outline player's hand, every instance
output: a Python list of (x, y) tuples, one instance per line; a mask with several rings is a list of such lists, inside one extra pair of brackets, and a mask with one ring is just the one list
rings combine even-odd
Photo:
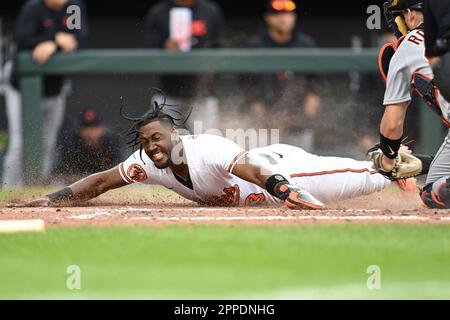
[(412, 150), (407, 146), (405, 145), (401, 145), (399, 151), (399, 152), (403, 152), (408, 154), (412, 154)]
[(76, 50), (78, 46), (78, 43), (74, 35), (64, 32), (58, 32), (55, 37), (56, 44), (65, 52), (72, 52)]
[(169, 51), (180, 51), (180, 48), (178, 44), (175, 40), (171, 39), (167, 39), (164, 45), (165, 49)]
[(43, 197), (41, 198), (35, 199), (31, 201), (26, 202), (24, 205), (24, 206), (29, 207), (45, 207), (50, 206), (50, 199), (47, 197)]
[(46, 207), (51, 206), (51, 202), (49, 198), (45, 196), (45, 197), (40, 198), (26, 201), (24, 201), (17, 203), (11, 203), (6, 206), (11, 207)]
[(300, 189), (294, 186), (286, 184), (282, 184), (279, 189), (279, 198), (284, 201), (285, 205), (291, 209), (308, 210), (324, 209), (324, 204), (317, 199), (308, 192)]
[(57, 50), (57, 46), (55, 42), (51, 41), (44, 41), (36, 46), (33, 51), (32, 54), (33, 60), (37, 62), (39, 64), (45, 64), (56, 51)]

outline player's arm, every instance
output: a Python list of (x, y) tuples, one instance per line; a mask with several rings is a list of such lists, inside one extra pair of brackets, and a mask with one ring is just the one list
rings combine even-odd
[(417, 52), (413, 51), (414, 48), (406, 46), (397, 49), (391, 59), (389, 65), (386, 83), (386, 89), (384, 97), (384, 104), (385, 108), (379, 131), (380, 135), (380, 142), (368, 151), (369, 158), (374, 162), (374, 168), (380, 173), (390, 178), (400, 163), (401, 159), (398, 155), (403, 138), (403, 132), (404, 122), (408, 106), (411, 99), (411, 80), (412, 76), (410, 66), (412, 60), (411, 55), (417, 55)]
[(231, 171), (231, 173), (238, 177), (251, 183), (253, 183), (268, 191), (269, 193), (283, 201), (289, 208), (296, 209), (318, 209), (323, 208), (323, 204), (307, 192), (289, 184), (289, 182), (285, 177), (280, 174), (270, 174), (268, 170), (262, 166), (258, 165), (256, 161), (252, 161), (247, 154), (245, 157), (235, 164)]
[(380, 128), (380, 133), (384, 136), (390, 139), (398, 139), (402, 137), (403, 133), (403, 128), (407, 110), (409, 102), (403, 102), (405, 103), (394, 104), (386, 106), (381, 123)]
[(413, 155), (407, 147), (402, 147), (404, 121), (409, 102), (402, 103), (387, 105), (380, 126), (380, 142), (368, 151), (368, 155), (374, 165), (373, 166), (379, 173), (392, 180), (404, 179), (417, 176), (421, 174), (427, 173), (432, 157), (424, 155)]
[(121, 176), (117, 167), (101, 172), (93, 174), (74, 183), (69, 186), (48, 195), (43, 198), (27, 203), (28, 206), (43, 206), (55, 204), (85, 201), (96, 197), (109, 190), (121, 187), (127, 184)]
[(388, 170), (394, 166), (394, 160), (396, 157), (400, 148), (403, 136), (404, 123), (409, 102), (404, 102), (397, 104), (387, 105), (380, 125), (380, 146), (384, 156), (382, 157), (383, 167)]

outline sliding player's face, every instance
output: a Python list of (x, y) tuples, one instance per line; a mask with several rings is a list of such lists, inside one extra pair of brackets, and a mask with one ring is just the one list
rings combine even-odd
[(172, 165), (171, 155), (174, 144), (173, 141), (174, 128), (168, 123), (157, 121), (153, 121), (141, 127), (139, 131), (139, 135), (141, 143), (145, 152), (157, 168), (164, 169)]

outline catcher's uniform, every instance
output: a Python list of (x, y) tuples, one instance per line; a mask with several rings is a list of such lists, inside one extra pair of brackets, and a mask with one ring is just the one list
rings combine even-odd
[[(241, 179), (231, 173), (234, 165), (247, 153), (231, 140), (216, 135), (196, 135), (180, 136), (185, 156), (187, 160), (192, 186), (187, 185), (176, 178), (170, 168), (158, 169), (143, 151), (141, 160), (138, 150), (126, 160), (118, 166), (121, 176), (127, 183), (140, 182), (147, 184), (161, 185), (174, 191), (186, 198), (200, 203), (229, 206), (240, 206), (254, 204), (274, 204), (281, 202), (265, 190), (254, 184)], [(372, 163), (365, 161), (357, 161), (349, 158), (321, 157), (306, 152), (299, 148), (287, 145), (278, 144), (249, 151), (250, 157), (270, 172), (282, 174), (293, 184), (309, 192), (321, 201), (327, 201), (350, 198), (379, 191), (389, 185), (390, 181), (371, 169)]]
[[(416, 29), (407, 34), (398, 47), (389, 64), (389, 69), (387, 77), (385, 94), (384, 99), (384, 106), (389, 105), (407, 102), (411, 100), (412, 85), (417, 79), (417, 75), (430, 80), (434, 78), (433, 72), (425, 55), (425, 35), (424, 31), (420, 29)], [(450, 130), (434, 159), (429, 170), (426, 183), (432, 183), (443, 177), (450, 175)], [(435, 96), (436, 102), (433, 107), (435, 111), (439, 114), (442, 120), (446, 125), (450, 126), (450, 104), (443, 98), (438, 90), (432, 94)]]

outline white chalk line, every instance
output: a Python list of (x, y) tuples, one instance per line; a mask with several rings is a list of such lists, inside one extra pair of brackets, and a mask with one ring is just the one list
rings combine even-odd
[[(70, 216), (69, 219), (82, 220), (89, 220), (101, 217), (115, 218), (120, 217), (125, 220), (148, 221), (196, 221), (200, 222), (221, 221), (312, 221), (421, 221), (425, 222), (430, 221), (450, 221), (450, 217), (436, 217), (412, 215), (328, 215), (331, 210), (327, 211), (327, 215), (256, 215), (237, 215), (207, 216), (184, 215), (172, 216), (155, 216), (127, 217), (126, 214), (132, 212), (145, 213), (150, 214), (163, 212), (167, 214), (183, 212), (187, 210), (201, 213), (217, 211), (217, 208), (178, 208), (156, 209), (134, 208), (122, 208), (120, 209), (101, 210), (95, 209), (91, 209), (91, 213), (79, 214)], [(347, 212), (356, 213), (371, 213), (380, 212), (383, 210), (335, 210), (335, 212), (343, 213)], [(267, 212), (267, 208), (263, 209), (246, 209), (246, 213), (250, 213)], [(237, 211), (233, 207), (228, 211)]]
[(84, 220), (92, 219), (98, 217), (106, 216), (107, 217), (113, 216), (113, 214), (109, 212), (102, 210), (91, 213), (84, 214), (74, 215), (69, 218), (75, 219)]
[(164, 221), (301, 221), (310, 220), (333, 221), (346, 221), (350, 220), (357, 221), (372, 221), (376, 220), (389, 221), (441, 221), (450, 220), (449, 218), (441, 217), (434, 218), (414, 216), (237, 216), (197, 217), (182, 216), (180, 217), (131, 217), (127, 219), (130, 220)]
[[(202, 213), (207, 212), (216, 212), (219, 210), (227, 210), (227, 212), (244, 212), (248, 213), (253, 212), (257, 213), (271, 211), (279, 209), (281, 213), (282, 212), (291, 212), (294, 210), (287, 209), (280, 207), (249, 208), (247, 207), (195, 207), (173, 208), (146, 208), (126, 207), (121, 208), (109, 209), (108, 208), (107, 212), (118, 213), (120, 214), (132, 212), (152, 213), (169, 212), (184, 212), (188, 211), (193, 212), (198, 212)], [(354, 213), (374, 213), (386, 211), (387, 210), (375, 209), (326, 209), (326, 212), (331, 213), (329, 212), (343, 213), (347, 212)], [(107, 210), (101, 209), (94, 208), (89, 211), (102, 212)], [(302, 210), (302, 212), (317, 212), (317, 210)]]

